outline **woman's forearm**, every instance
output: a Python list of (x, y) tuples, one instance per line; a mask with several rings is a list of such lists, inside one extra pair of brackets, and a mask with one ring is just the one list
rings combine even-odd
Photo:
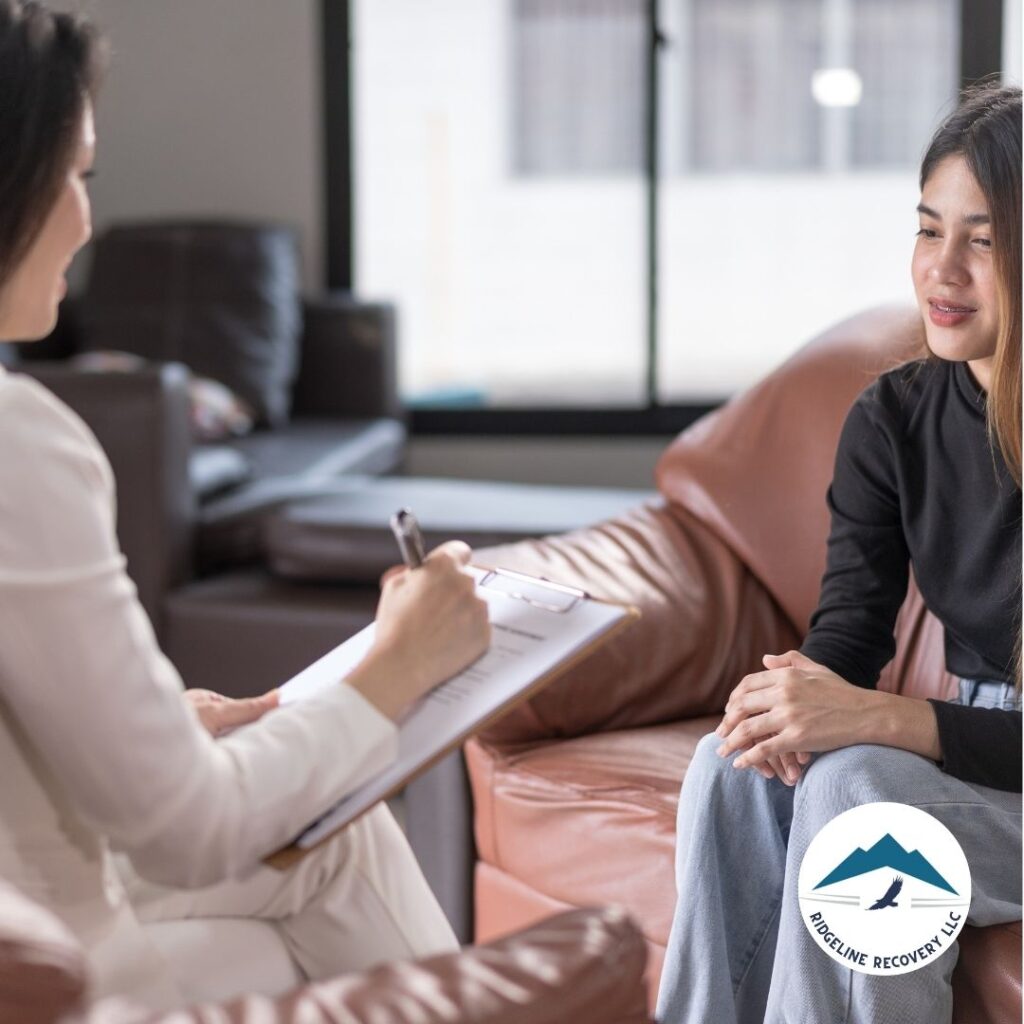
[(859, 731), (858, 742), (879, 744), (907, 750), (937, 761), (943, 759), (935, 714), (929, 701), (878, 691), (874, 691), (863, 716)]

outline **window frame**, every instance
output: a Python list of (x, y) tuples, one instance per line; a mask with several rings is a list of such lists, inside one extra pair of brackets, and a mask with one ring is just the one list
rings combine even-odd
[[(659, 0), (648, 0), (646, 5), (648, 46), (645, 67), (644, 171), (645, 175), (645, 267), (646, 405), (626, 409), (594, 407), (486, 408), (410, 408), (409, 424), (413, 435), (644, 436), (672, 436), (729, 399), (687, 404), (664, 404), (657, 402), (658, 218), (660, 171), (658, 164), (658, 123), (660, 94), (657, 55), (666, 40), (659, 26)], [(353, 145), (351, 34), (351, 0), (320, 0), (323, 136), (323, 199), (326, 225), (325, 254), (326, 287), (331, 290), (352, 291), (355, 211), (352, 167)], [(1000, 72), (1002, 60), (1003, 0), (960, 0), (960, 88)]]

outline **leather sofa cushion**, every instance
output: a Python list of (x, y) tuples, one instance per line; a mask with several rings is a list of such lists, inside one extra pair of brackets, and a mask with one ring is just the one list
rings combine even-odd
[(666, 945), (674, 903), (673, 864), (679, 786), (699, 739), (718, 726), (718, 715), (648, 728), (604, 732), (560, 742), (497, 747), (474, 740), (465, 746), (475, 806), (476, 841), (480, 858), (548, 897), (575, 906), (615, 903), (625, 907), (640, 924), (647, 940), (662, 946)]
[(127, 351), (153, 360), (182, 362), (198, 375), (220, 381), (247, 402), (261, 422), (277, 425), (287, 421), (297, 363), (301, 317), (297, 250), (294, 232), (286, 227), (200, 222), (160, 222), (112, 227), (96, 241), (89, 280), (80, 307), (82, 349)]
[(398, 477), (367, 480), (363, 486), (314, 500), (291, 503), (268, 520), (264, 539), (269, 566), (279, 576), (300, 580), (329, 580), (376, 583), (382, 573), (401, 559), (389, 524), (392, 514), (402, 506), (414, 509), (428, 549), (456, 536), (476, 548), (550, 534), (557, 534), (613, 516), (655, 496), (650, 492), (608, 488), (559, 487), (425, 478)]

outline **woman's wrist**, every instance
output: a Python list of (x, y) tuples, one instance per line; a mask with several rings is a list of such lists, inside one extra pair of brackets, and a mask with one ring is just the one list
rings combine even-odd
[(344, 680), (388, 718), (396, 719), (409, 701), (412, 667), (405, 662), (398, 651), (386, 644), (374, 644), (362, 660), (347, 676)]
[(857, 742), (870, 743), (908, 750), (936, 761), (941, 760), (942, 755), (935, 714), (929, 702), (882, 691), (867, 691), (870, 696), (861, 718)]

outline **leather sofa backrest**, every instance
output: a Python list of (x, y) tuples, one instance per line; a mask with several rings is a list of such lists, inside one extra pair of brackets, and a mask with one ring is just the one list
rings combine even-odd
[[(807, 344), (769, 376), (684, 432), (664, 453), (657, 467), (658, 488), (668, 500), (681, 506), (713, 530), (763, 584), (802, 636), (817, 602), (824, 567), (829, 518), (825, 497), (831, 478), (840, 429), (854, 400), (880, 373), (925, 352), (922, 322), (915, 309), (876, 309), (848, 319)], [(915, 695), (949, 696), (953, 682), (943, 669), (941, 627), (925, 610), (913, 582), (896, 627), (898, 654), (881, 678), (880, 687)]]
[(305, 300), (303, 306), (303, 325), (298, 372), (292, 396), (292, 415), (298, 417), (390, 418), (400, 420), (407, 416), (398, 392), (396, 311), (390, 303), (359, 301), (346, 292), (332, 291)]

